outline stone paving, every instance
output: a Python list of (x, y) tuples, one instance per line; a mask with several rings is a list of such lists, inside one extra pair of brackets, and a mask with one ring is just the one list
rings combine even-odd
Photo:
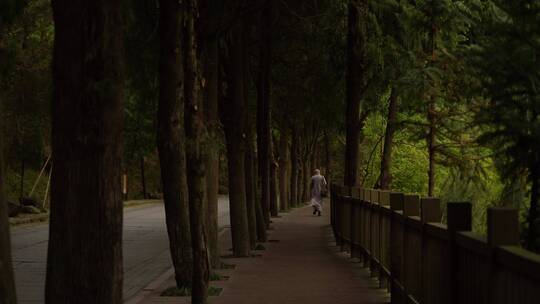
[[(163, 204), (159, 203), (150, 205), (146, 204), (125, 209), (123, 245), (124, 251), (124, 298), (129, 299), (150, 283), (154, 281), (168, 271), (171, 265)], [(47, 247), (49, 226), (45, 223), (11, 227), (12, 251), (19, 304), (44, 303), (44, 291)], [(220, 197), (219, 210), (219, 227), (229, 227), (229, 220), (228, 197)]]
[[(268, 243), (264, 244), (267, 250), (254, 252), (256, 257), (239, 259), (232, 258), (224, 259), (225, 263), (236, 264), (235, 270), (217, 271), (224, 275), (230, 276), (230, 280), (210, 283), (212, 286), (224, 288), (222, 294), (216, 297), (211, 297), (209, 303), (214, 304), (294, 304), (301, 303), (318, 304), (389, 303), (389, 296), (384, 290), (378, 289), (378, 283), (370, 278), (369, 273), (358, 264), (339, 251), (332, 236), (329, 224), (329, 217), (326, 213), (321, 217), (312, 216), (310, 207), (304, 207), (274, 219)], [(190, 303), (189, 298), (160, 297), (161, 292), (174, 284), (172, 270), (145, 288), (127, 304), (162, 303)], [(224, 255), (230, 255), (230, 230), (225, 230), (219, 243)]]

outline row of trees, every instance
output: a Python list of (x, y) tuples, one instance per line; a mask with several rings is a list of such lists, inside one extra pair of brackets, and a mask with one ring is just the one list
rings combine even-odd
[[(524, 245), (531, 250), (539, 250), (538, 167), (538, 95), (537, 84), (539, 75), (537, 62), (540, 9), (536, 1), (444, 1), (421, 0), (417, 1), (349, 1), (349, 16), (347, 82), (347, 150), (345, 166), (345, 184), (351, 186), (362, 184), (379, 188), (418, 192), (430, 196), (439, 195), (447, 199), (474, 200), (481, 215), (488, 205), (513, 205), (523, 211), (524, 229)], [(420, 186), (410, 188), (403, 182), (403, 176), (414, 179), (427, 173)], [(417, 165), (403, 164), (403, 150), (415, 152)], [(399, 157), (393, 163), (392, 155)]]
[[(65, 1), (53, 1), (55, 23), (53, 72), (54, 90), (52, 121), (52, 144), (54, 163), (47, 299), (51, 302), (69, 302), (69, 296), (92, 303), (97, 290), (101, 302), (118, 302), (121, 297), (121, 197), (119, 192), (122, 158), (126, 153), (118, 139), (124, 137), (130, 160), (158, 151), (171, 252), (178, 287), (192, 287), (196, 304), (204, 302), (210, 268), (221, 266), (217, 244), (217, 194), (220, 180), (226, 180), (230, 195), (234, 256), (249, 256), (256, 243), (265, 241), (271, 216), (305, 201), (309, 193), (309, 177), (312, 169), (323, 166), (329, 179), (352, 186), (360, 185), (440, 196), (449, 200), (474, 200), (478, 217), (491, 204), (516, 205), (524, 212), (524, 243), (530, 250), (539, 250), (538, 189), (539, 158), (537, 64), (540, 9), (535, 1), (428, 0), (406, 1), (331, 0), (273, 1), (158, 1), (109, 2)], [(3, 33), (26, 10), (42, 0), (12, 2), (2, 19)], [(1, 271), (7, 297), (14, 298), (10, 271)], [(1, 226), (1, 242), (9, 243), (7, 226)], [(120, 10), (127, 7), (126, 22), (122, 23)], [(1, 253), (3, 261), (9, 261), (9, 251)], [(81, 269), (80, 258), (90, 261)], [(100, 277), (87, 277), (97, 270)], [(224, 154), (227, 167), (219, 162)], [(94, 223), (102, 223), (96, 233)], [(96, 250), (84, 251), (90, 245)]]
[[(334, 23), (343, 28), (344, 5), (331, 1), (212, 1), (56, 1), (52, 2), (52, 18), (35, 27), (53, 33), (52, 77), (43, 76), (45, 84), (48, 78), (53, 92), (35, 99), (53, 108), (51, 114), (44, 114), (44, 134), (50, 127), (52, 136), (42, 141), (44, 146), (50, 145), (53, 157), (50, 229), (46, 290), (46, 303), (118, 303), (122, 301), (122, 177), (127, 162), (137, 163), (152, 151), (157, 151), (171, 252), (177, 287), (192, 289), (192, 303), (206, 303), (210, 269), (222, 267), (218, 245), (217, 206), (219, 183), (225, 173), (230, 197), (233, 254), (238, 257), (250, 256), (257, 243), (266, 241), (271, 217), (308, 199), (310, 173), (320, 165), (330, 170), (335, 147), (334, 135), (339, 131), (341, 104), (331, 104), (343, 89), (339, 87), (343, 63), (336, 59), (334, 51), (342, 52), (343, 37), (335, 36)], [(47, 12), (47, 0), (9, 1), (10, 24), (3, 24), (2, 30), (15, 46), (18, 41), (19, 21), (38, 4)], [(12, 272), (2, 269), (2, 302), (15, 303)], [(2, 267), (10, 270), (8, 220), (2, 219)], [(22, 112), (33, 119), (41, 111), (31, 107)], [(226, 155), (226, 170), (221, 171), (220, 155)], [(9, 78), (5, 85), (14, 91), (12, 82)]]

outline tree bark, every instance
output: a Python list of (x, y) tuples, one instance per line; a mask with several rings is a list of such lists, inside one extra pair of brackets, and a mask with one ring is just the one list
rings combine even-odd
[(193, 264), (190, 229), (188, 194), (186, 175), (186, 164), (184, 122), (183, 66), (181, 59), (181, 25), (183, 21), (181, 15), (181, 8), (177, 1), (171, 0), (160, 0), (160, 41), (159, 78), (160, 84), (157, 122), (158, 126), (157, 143), (160, 162), (166, 220), (171, 256), (175, 272), (176, 284), (178, 288), (191, 287), (192, 283)]
[(386, 127), (383, 152), (381, 163), (380, 185), (380, 189), (385, 190), (389, 190), (391, 181), (391, 172), (390, 172), (392, 157), (392, 152), (394, 135), (396, 130), (397, 116), (397, 97), (398, 99), (396, 88), (392, 88), (392, 91), (390, 97), (388, 109), (387, 123)]
[(310, 188), (310, 183), (311, 173), (310, 175), (311, 170), (310, 169), (311, 167), (309, 159), (309, 156), (304, 159), (303, 163), (303, 167), (302, 182), (303, 189), (302, 193), (303, 193), (302, 199), (302, 203), (308, 202), (310, 199), (310, 191), (309, 186)]
[(202, 106), (202, 73), (200, 63), (199, 40), (197, 25), (199, 16), (198, 0), (187, 0), (183, 2), (185, 18), (184, 22), (183, 35), (185, 78), (185, 122), (188, 183), (191, 240), (193, 255), (192, 304), (203, 304), (207, 303), (210, 269), (208, 251), (206, 240), (205, 221), (206, 217), (204, 207), (206, 196), (206, 170), (205, 166), (207, 146), (207, 137)]
[(436, 163), (435, 165), (436, 149), (436, 132), (435, 111), (435, 107), (433, 99), (429, 104), (428, 113), (428, 118), (429, 128), (427, 140), (428, 152), (429, 161), (428, 176), (428, 196), (433, 198), (434, 192)]
[[(436, 166), (435, 160), (436, 156), (436, 134), (437, 130), (436, 119), (435, 96), (433, 91), (429, 98), (429, 102), (427, 112), (427, 118), (429, 126), (427, 140), (429, 164), (428, 171), (428, 196), (432, 198), (434, 194)], [(433, 2), (430, 12), (430, 16), (431, 20), (429, 37), (430, 39), (430, 49), (431, 55), (430, 62), (431, 66), (435, 66), (436, 62), (436, 46), (437, 26), (435, 23), (435, 5)]]
[[(257, 229), (257, 211), (256, 207), (257, 203), (257, 193), (256, 182), (257, 178), (255, 170), (255, 140), (253, 132), (251, 131), (251, 127), (248, 127), (247, 144), (245, 165), (246, 173), (246, 195), (247, 203), (248, 221), (251, 249), (255, 249), (257, 240), (258, 240)], [(261, 221), (262, 229), (266, 232), (264, 219), (261, 215)]]
[(360, 112), (363, 98), (363, 92), (365, 88), (366, 58), (367, 33), (365, 24), (367, 19), (367, 0), (349, 0), (348, 5), (348, 16), (347, 57), (346, 94), (346, 149), (344, 175), (344, 182), (346, 186), (359, 186), (359, 180), (358, 163), (359, 155)]
[(258, 151), (259, 171), (261, 186), (263, 211), (267, 226), (269, 226), (270, 220), (271, 198), (271, 167), (272, 163), (271, 140), (271, 122), (270, 95), (271, 49), (271, 7), (263, 11), (260, 21), (261, 40), (260, 48), (258, 81), (257, 86), (257, 129)]
[(279, 202), (277, 177), (278, 165), (275, 159), (274, 148), (273, 149), (274, 143), (272, 139), (270, 149), (271, 153), (270, 158), (270, 213), (272, 217), (277, 217), (279, 212)]
[(148, 197), (147, 189), (146, 185), (145, 166), (145, 160), (143, 156), (141, 156), (140, 161), (141, 180), (143, 196), (144, 199), (147, 199)]
[(290, 185), (291, 183), (290, 190), (290, 201), (291, 207), (298, 207), (298, 177), (299, 173), (298, 160), (298, 140), (299, 142), (297, 127), (293, 125), (292, 132), (291, 157), (291, 174)]
[(531, 195), (529, 211), (527, 218), (528, 231), (527, 235), (526, 244), (526, 248), (531, 251), (538, 252), (540, 249), (538, 242), (539, 235), (538, 230), (538, 224), (537, 222), (540, 215), (540, 211), (538, 206), (540, 198), (540, 164), (536, 163), (532, 167), (530, 171), (530, 179), (532, 180)]
[(53, 58), (52, 149), (54, 167), (51, 184), (51, 209), (45, 299), (46, 303), (122, 303), (123, 264), (122, 259), (122, 231), (123, 211), (121, 177), (123, 124), (124, 77), (122, 1), (116, 0), (78, 1), (52, 0), (55, 28)]
[[(12, 263), (11, 250), (11, 242), (10, 237), (8, 211), (5, 190), (5, 174), (3, 153), (4, 149), (3, 144), (4, 137), (3, 130), (3, 124), (0, 120), (0, 303), (13, 304), (17, 303), (16, 293)], [(2, 105), (0, 99), (0, 113), (2, 113)], [(1, 37), (2, 34), (0, 32), (0, 47), (2, 46)], [(2, 50), (0, 48), (0, 55)]]
[[(219, 230), (218, 219), (219, 175), (219, 148), (218, 144), (219, 138), (219, 127), (217, 123), (218, 118), (217, 109), (217, 69), (214, 74), (207, 74), (207, 82), (208, 86), (206, 90), (207, 94), (207, 102), (204, 107), (207, 111), (207, 126), (211, 144), (208, 151), (209, 154), (207, 162), (207, 204), (208, 244), (210, 252), (211, 263), (213, 268), (218, 268), (221, 266), (220, 255), (218, 244), (218, 234)], [(217, 42), (215, 45), (217, 54)], [(209, 92), (215, 90), (215, 94)], [(213, 79), (215, 75), (216, 79)]]
[[(25, 195), (24, 192), (24, 188), (25, 170), (25, 159), (23, 155), (21, 158), (20, 178), (20, 193), (19, 197), (20, 201), (22, 201)], [(23, 143), (21, 146), (22, 149), (22, 145), (24, 145)]]
[(331, 153), (331, 145), (329, 133), (325, 132), (324, 135), (325, 154), (324, 159), (326, 172), (325, 173), (325, 177), (327, 181), (328, 185), (332, 183), (332, 174)]
[(225, 128), (229, 177), (230, 213), (233, 247), (233, 252), (236, 257), (246, 257), (250, 255), (250, 242), (248, 221), (247, 217), (245, 171), (246, 135), (245, 131), (246, 125), (246, 99), (244, 87), (245, 82), (244, 77), (246, 77), (244, 67), (246, 55), (245, 49), (243, 23), (238, 23), (233, 26), (230, 36), (229, 47), (230, 58), (227, 67), (227, 79), (229, 83), (228, 98), (229, 104), (225, 106), (225, 115), (224, 124)]
[[(266, 222), (264, 217), (263, 208), (262, 204), (255, 202), (256, 222), (257, 240), (262, 243), (267, 242), (268, 237), (267, 230)], [(253, 190), (256, 196), (257, 193), (256, 180), (256, 173), (257, 171), (255, 167), (256, 165), (255, 157), (255, 153), (253, 150), (252, 159), (253, 157), (252, 167), (253, 165), (252, 174), (253, 179), (252, 184), (254, 188)]]
[(289, 154), (288, 133), (285, 128), (283, 128), (280, 136), (279, 151), (280, 149), (279, 158), (279, 184), (280, 206), (280, 210), (285, 211), (289, 209), (289, 200), (287, 188), (288, 176), (288, 164)]
[(219, 128), (218, 101), (219, 79), (219, 51), (217, 33), (217, 29), (219, 22), (219, 14), (217, 1), (213, 0), (207, 0), (205, 10), (202, 15), (208, 22), (206, 32), (205, 43), (203, 52), (205, 65), (204, 66), (205, 72), (204, 109), (209, 140), (208, 157), (206, 163), (207, 195), (207, 217), (206, 221), (207, 225), (207, 241), (210, 253), (211, 266), (216, 269), (221, 267), (220, 253), (218, 243), (218, 235), (219, 231), (218, 218), (219, 176)]

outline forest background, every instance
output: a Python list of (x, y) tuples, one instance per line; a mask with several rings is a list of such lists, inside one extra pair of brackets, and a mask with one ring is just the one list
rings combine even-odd
[[(360, 185), (439, 197), (444, 201), (473, 201), (474, 230), (483, 233), (487, 207), (508, 206), (519, 208), (522, 218), (524, 238), (534, 230), (540, 230), (537, 215), (530, 214), (538, 179), (540, 130), (538, 90), (540, 68), (536, 56), (540, 45), (539, 4), (534, 1), (521, 1), (517, 4), (500, 1), (474, 1), (427, 0), (409, 1), (370, 1), (364, 26), (368, 39), (364, 66), (366, 75), (361, 111), (360, 156), (358, 161)], [(291, 169), (295, 160), (304, 192), (313, 169), (320, 166), (332, 182), (340, 182), (344, 174), (346, 88), (347, 1), (281, 1), (277, 14), (281, 21), (272, 28), (273, 51), (272, 70), (272, 151), (275, 162)], [(50, 105), (52, 97), (51, 57), (54, 35), (50, 0), (28, 0), (9, 11), (0, 9), (2, 24), (0, 39), (0, 98), (2, 105), (1, 118), (5, 141), (4, 152), (7, 169), (6, 189), (9, 200), (15, 202), (28, 195), (50, 153)], [(128, 199), (159, 198), (161, 191), (160, 169), (155, 137), (158, 81), (158, 8), (153, 0), (127, 1), (125, 40), (128, 72), (125, 106), (124, 170), (128, 178)], [(218, 139), (220, 159), (220, 192), (226, 195), (228, 182), (225, 142), (222, 135)], [(249, 90), (249, 115), (254, 122), (256, 115), (256, 75), (251, 75), (254, 80)], [(48, 172), (31, 195), (41, 202), (45, 199)], [(286, 162), (280, 162), (293, 143), (292, 138), (297, 138), (297, 158)], [(247, 54), (255, 67), (259, 55), (254, 50)], [(540, 245), (537, 239), (527, 247), (538, 250)]]

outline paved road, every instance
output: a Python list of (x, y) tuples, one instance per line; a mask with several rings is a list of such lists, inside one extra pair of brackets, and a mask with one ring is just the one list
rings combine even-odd
[[(124, 212), (124, 234), (123, 238), (124, 258), (124, 299), (128, 299), (171, 267), (165, 221), (164, 209), (162, 204), (155, 204), (147, 206), (128, 208)], [(11, 229), (12, 247), (13, 257), (19, 303), (43, 303), (48, 235), (48, 224), (38, 224), (29, 226), (15, 227)], [(223, 227), (229, 225), (229, 206), (227, 197), (220, 197), (219, 204), (219, 226)]]

